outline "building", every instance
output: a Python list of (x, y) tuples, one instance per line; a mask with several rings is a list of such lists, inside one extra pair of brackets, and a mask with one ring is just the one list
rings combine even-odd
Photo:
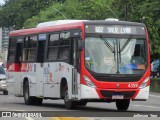
[(2, 55), (3, 57), (2, 52), (2, 28), (0, 28), (0, 61), (2, 61)]
[(0, 52), (2, 49), (2, 28), (0, 28)]
[(8, 45), (9, 37), (8, 35), (11, 30), (8, 28), (3, 28), (2, 31), (2, 50), (7, 50), (8, 49)]
[(6, 62), (7, 56), (8, 46), (9, 36), (8, 35), (11, 30), (10, 28), (0, 28), (0, 61)]

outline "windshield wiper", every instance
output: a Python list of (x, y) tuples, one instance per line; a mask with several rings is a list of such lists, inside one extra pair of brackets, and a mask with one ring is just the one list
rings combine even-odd
[(118, 45), (119, 51), (118, 49), (119, 57), (119, 61), (121, 64), (121, 52), (120, 45), (120, 41), (119, 39)]
[(100, 40), (103, 40), (104, 44), (108, 47), (111, 52), (114, 53), (114, 61), (116, 61), (116, 60), (115, 50), (116, 52), (115, 48), (116, 50), (115, 46), (116, 46), (114, 42), (113, 43), (114, 46), (112, 47), (110, 43), (109, 43), (107, 39), (106, 39), (101, 35), (98, 36), (102, 39)]
[[(134, 37), (131, 35), (131, 36), (129, 36), (129, 37), (125, 43), (122, 47), (121, 49), (119, 47), (120, 51), (119, 52), (121, 53), (126, 47), (128, 45), (131, 40)], [(120, 47), (120, 46), (119, 46)]]
[(115, 45), (116, 46), (115, 42), (113, 43), (114, 47), (114, 61), (116, 61), (116, 54), (115, 53), (116, 49)]
[(101, 35), (98, 36), (101, 38), (102, 41), (103, 39), (104, 43), (109, 49), (112, 53), (116, 53), (115, 52), (113, 48), (108, 41), (109, 40), (107, 40)]

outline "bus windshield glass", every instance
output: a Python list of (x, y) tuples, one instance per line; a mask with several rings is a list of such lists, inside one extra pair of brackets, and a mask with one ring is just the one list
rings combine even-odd
[(117, 38), (119, 37), (112, 38), (100, 36), (98, 37), (86, 37), (85, 40), (85, 66), (88, 70), (96, 73), (109, 74), (142, 74), (145, 70), (147, 66), (147, 50), (146, 45), (145, 38), (134, 38), (130, 36), (127, 38)]

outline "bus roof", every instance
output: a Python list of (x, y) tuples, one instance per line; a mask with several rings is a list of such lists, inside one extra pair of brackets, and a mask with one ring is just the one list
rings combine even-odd
[(101, 20), (95, 20), (93, 21), (85, 21), (85, 24), (96, 24), (109, 25), (123, 25), (136, 26), (146, 26), (142, 23), (133, 22), (125, 21), (115, 21)]
[(38, 28), (42, 27), (46, 27), (58, 25), (62, 25), (72, 23), (73, 24), (74, 23), (86, 21), (88, 20), (57, 20), (55, 21), (43, 22), (38, 24), (37, 27)]
[(27, 29), (17, 30), (10, 32), (9, 36), (11, 37), (12, 36), (21, 36), (31, 34), (45, 33), (48, 32), (57, 31), (61, 30), (74, 29), (82, 27), (83, 23), (84, 22), (77, 22), (76, 24), (70, 23), (65, 24), (61, 25), (57, 25), (44, 27), (34, 28)]
[(46, 24), (46, 25), (42, 23), (38, 24), (36, 28), (32, 28), (28, 29), (17, 30), (10, 32), (9, 36), (11, 37), (12, 36), (21, 36), (30, 34), (34, 34), (43, 33), (56, 31), (63, 30), (73, 29), (80, 28), (85, 24), (95, 24), (100, 25), (98, 24), (105, 25), (127, 25), (134, 26), (132, 25), (137, 26), (145, 26), (144, 24), (140, 23), (133, 22), (123, 21), (116, 21), (100, 20), (63, 20), (66, 22), (62, 22), (62, 20), (60, 20), (62, 23), (59, 22), (57, 23), (53, 21), (49, 22), (45, 22)]

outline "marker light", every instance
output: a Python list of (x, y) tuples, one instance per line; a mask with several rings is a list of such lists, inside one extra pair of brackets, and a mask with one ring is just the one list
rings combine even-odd
[(109, 18), (105, 19), (105, 21), (120, 21), (118, 19), (112, 18)]
[(145, 87), (146, 87), (147, 84), (150, 78), (148, 76), (142, 83), (139, 87), (141, 89)]
[(86, 76), (85, 75), (83, 76), (86, 83), (89, 87), (95, 88), (96, 87), (92, 81)]

